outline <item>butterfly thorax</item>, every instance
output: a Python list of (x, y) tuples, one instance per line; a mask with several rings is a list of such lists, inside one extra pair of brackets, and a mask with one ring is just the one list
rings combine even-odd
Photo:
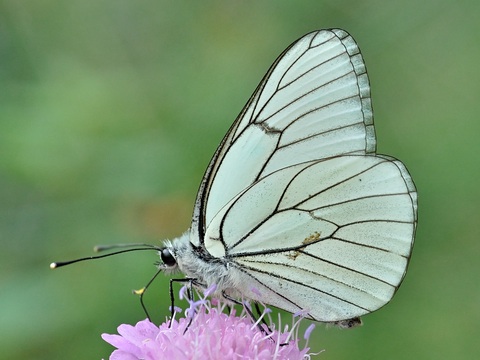
[(215, 285), (217, 289), (213, 295), (221, 296), (224, 291), (233, 296), (238, 296), (237, 291), (232, 290), (238, 287), (241, 278), (241, 274), (237, 269), (230, 267), (228, 259), (224, 257), (222, 258), (215, 257), (208, 253), (203, 247), (192, 244), (189, 239), (189, 231), (178, 238), (166, 243), (166, 246), (170, 251), (176, 260), (177, 264), (177, 269), (183, 273), (188, 278), (192, 279), (194, 285), (203, 290)]

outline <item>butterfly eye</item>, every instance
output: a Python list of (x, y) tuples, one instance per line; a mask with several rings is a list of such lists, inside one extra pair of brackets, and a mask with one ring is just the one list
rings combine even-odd
[(162, 249), (160, 254), (162, 262), (168, 267), (175, 267), (176, 265), (177, 264), (175, 259), (170, 251), (171, 250), (164, 248), (166, 249)]

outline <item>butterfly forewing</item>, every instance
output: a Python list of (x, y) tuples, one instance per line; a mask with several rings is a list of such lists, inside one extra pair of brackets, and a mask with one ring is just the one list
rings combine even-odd
[(352, 318), (374, 311), (389, 301), (404, 277), (413, 242), (416, 225), (416, 190), (406, 168), (397, 159), (375, 154), (376, 145), (368, 79), (362, 57), (354, 40), (343, 30), (323, 30), (308, 34), (287, 48), (274, 63), (226, 135), (208, 167), (197, 197), (190, 237), (190, 241), (243, 275), (237, 279), (238, 285), (232, 295), (255, 299), (292, 312), (307, 311), (309, 318), (321, 321), (338, 321)]
[(209, 223), (222, 207), (254, 182), (278, 169), (304, 161), (315, 160), (348, 153), (372, 153), (376, 150), (368, 80), (360, 53), (352, 37), (342, 30), (323, 30), (308, 34), (293, 44), (276, 60), (223, 140), (208, 168), (198, 194), (191, 231), (192, 237), (202, 242)]

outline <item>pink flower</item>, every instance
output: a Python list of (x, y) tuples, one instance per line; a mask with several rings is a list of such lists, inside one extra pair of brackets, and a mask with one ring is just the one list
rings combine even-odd
[[(178, 320), (167, 321), (159, 326), (152, 323), (147, 319), (139, 322), (134, 326), (123, 324), (117, 328), (120, 335), (102, 334), (104, 340), (117, 348), (110, 356), (110, 360), (134, 360), (139, 359), (152, 360), (169, 359), (256, 359), (260, 360), (305, 359), (310, 358), (308, 346), (300, 350), (298, 343), (298, 326), (301, 319), (296, 320), (290, 330), (287, 325), (283, 332), (276, 330), (273, 324), (269, 324), (271, 331), (265, 333), (259, 329), (258, 322), (254, 324), (244, 311), (238, 317), (233, 309), (229, 315), (223, 312), (225, 305), (213, 300), (202, 299), (196, 302), (190, 302), (190, 308), (184, 313), (188, 314)], [(314, 326), (312, 323), (305, 333), (305, 339), (307, 340)], [(269, 312), (267, 308), (261, 316), (265, 318)], [(216, 306), (211, 305), (216, 302)]]

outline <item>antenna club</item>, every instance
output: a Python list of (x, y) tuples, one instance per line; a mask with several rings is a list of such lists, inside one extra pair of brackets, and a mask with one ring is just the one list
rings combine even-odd
[(98, 255), (94, 256), (90, 256), (62, 262), (53, 262), (50, 264), (50, 268), (53, 269), (64, 266), (79, 262), (83, 262), (83, 261), (99, 259), (119, 254), (124, 253), (135, 251), (150, 250), (158, 251), (158, 248), (154, 246), (145, 244), (119, 244), (121, 245), (103, 246), (98, 246), (99, 250), (100, 251), (117, 248), (123, 248), (125, 249), (105, 254)]

